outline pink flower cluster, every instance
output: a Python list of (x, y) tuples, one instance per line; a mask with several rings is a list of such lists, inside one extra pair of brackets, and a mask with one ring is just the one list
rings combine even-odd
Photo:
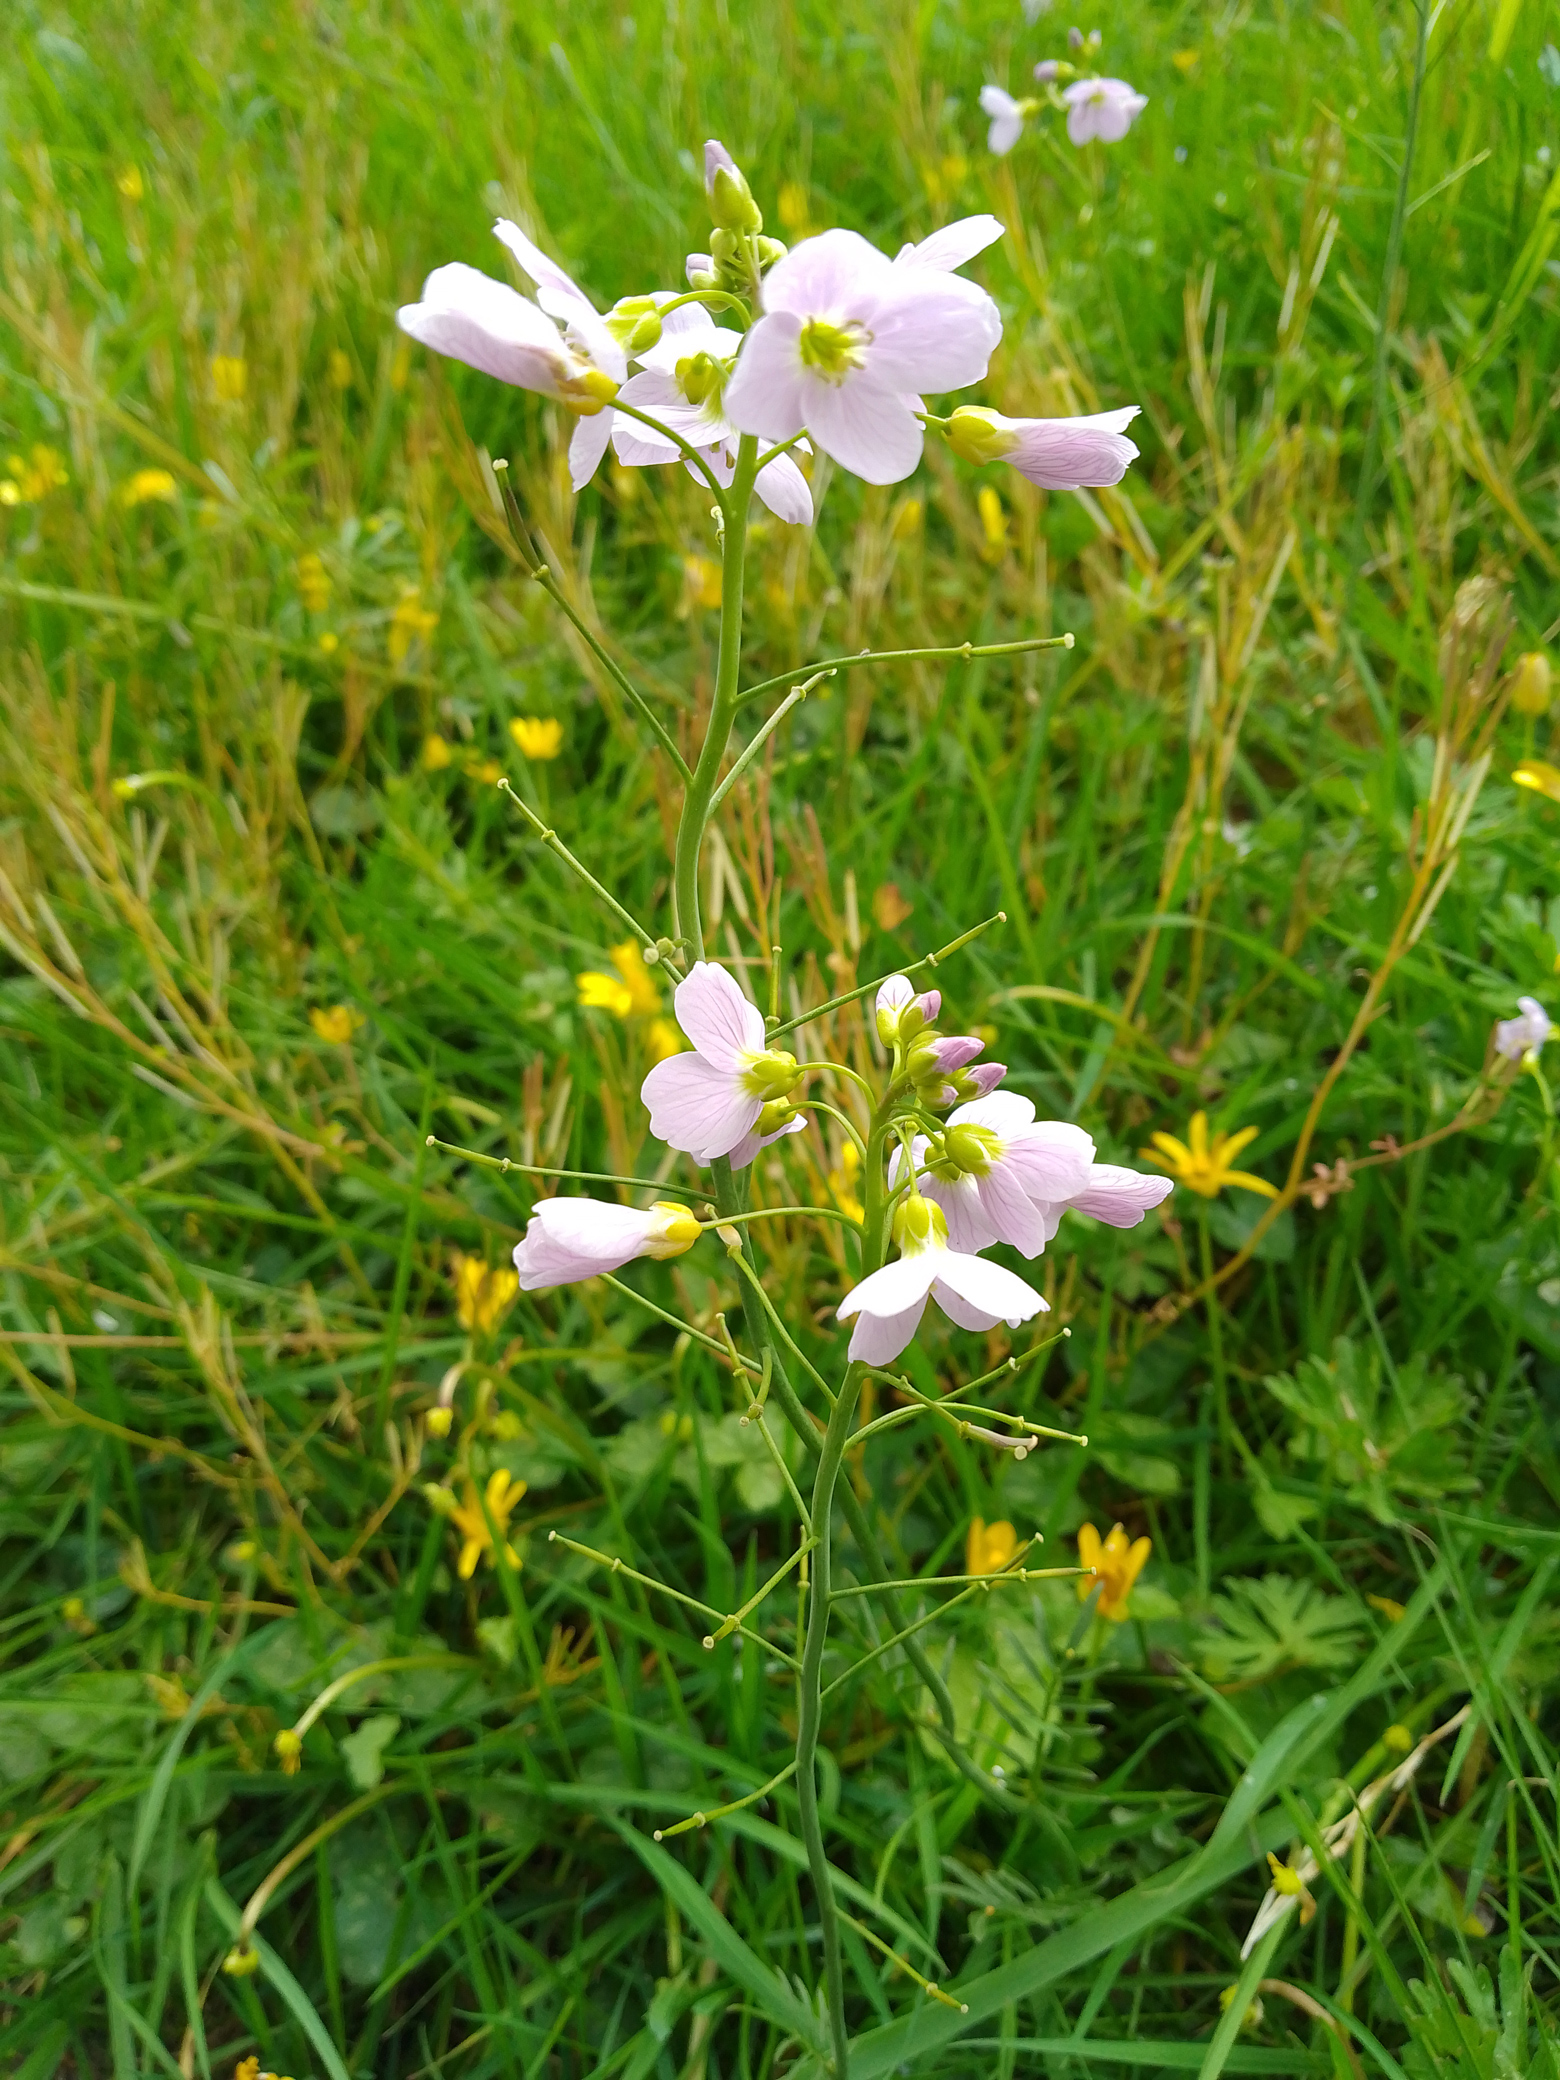
[[(812, 495), (798, 457), (816, 447), (866, 482), (887, 485), (911, 475), (921, 458), (927, 426), (948, 427), (928, 412), (924, 400), (981, 382), (1004, 329), (993, 297), (956, 271), (1003, 236), (996, 216), (976, 215), (952, 224), (889, 258), (856, 232), (834, 228), (804, 239), (790, 252), (769, 239), (752, 240), (751, 321), (744, 331), (725, 323), (734, 295), (714, 290), (716, 262), (707, 254), (690, 257), (688, 291), (661, 288), (623, 299), (606, 314), (513, 223), (501, 219), (493, 228), (535, 290), (531, 297), (460, 262), (440, 267), (428, 276), (420, 300), (398, 311), (400, 328), (426, 346), (507, 383), (554, 399), (577, 417), (569, 459), (576, 491), (590, 481), (610, 447), (622, 467), (683, 464), (728, 485), (743, 434), (765, 445), (755, 490), (777, 518), (798, 524), (813, 519)], [(976, 460), (1006, 460), (1037, 483), (1059, 488), (1113, 485), (1139, 451), (1121, 433), (1133, 409), (1085, 420), (1009, 419), (994, 413)], [(748, 190), (723, 147), (706, 147), (707, 184), (718, 210)], [(1080, 97), (1074, 113), (1106, 136), (1124, 104)], [(1105, 80), (1068, 87), (1068, 97), (1120, 86)]]

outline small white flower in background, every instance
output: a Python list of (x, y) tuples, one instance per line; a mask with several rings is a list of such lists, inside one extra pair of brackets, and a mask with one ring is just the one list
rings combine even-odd
[(514, 1247), (513, 1260), (522, 1290), (531, 1292), (615, 1271), (639, 1256), (663, 1259), (681, 1255), (697, 1241), (702, 1231), (699, 1221), (685, 1206), (659, 1201), (646, 1211), (587, 1198), (553, 1198), (537, 1203), (522, 1241)]
[(1082, 146), (1094, 139), (1109, 143), (1118, 142), (1125, 138), (1135, 118), (1147, 105), (1147, 97), (1138, 93), (1126, 82), (1111, 78), (1092, 78), (1075, 82), (1064, 89), (1062, 97), (1068, 107), (1067, 132), (1074, 145)]
[(1041, 488), (1065, 490), (1108, 487), (1118, 483), (1140, 451), (1124, 430), (1140, 412), (1136, 406), (1096, 414), (1057, 419), (1013, 419), (984, 407), (957, 407), (944, 426), (954, 452), (974, 462), (1004, 461)]
[(735, 427), (768, 440), (786, 441), (805, 431), (842, 466), (871, 483), (892, 484), (911, 474), (922, 456), (921, 392), (959, 389), (983, 377), (1002, 329), (996, 305), (981, 288), (935, 266), (898, 266), (855, 232), (837, 228), (804, 240), (773, 266), (763, 283), (764, 314), (750, 333), (725, 392), (725, 412)]
[(1541, 1049), (1552, 1030), (1552, 1021), (1538, 1000), (1530, 996), (1518, 997), (1519, 1016), (1514, 1019), (1498, 1022), (1495, 1031), (1495, 1048), (1497, 1053), (1509, 1059), (1518, 1060)]
[(1015, 1328), (1049, 1306), (1042, 1296), (1015, 1275), (976, 1256), (949, 1248), (948, 1227), (942, 1208), (919, 1194), (910, 1194), (893, 1216), (893, 1236), (902, 1253), (897, 1261), (874, 1272), (846, 1294), (837, 1311), (840, 1320), (856, 1319), (848, 1354), (851, 1359), (881, 1365), (898, 1356), (915, 1336), (929, 1297), (960, 1327), (987, 1332), (1002, 1321)]
[(788, 1121), (775, 1120), (766, 1133), (765, 1108), (789, 1097), (800, 1075), (793, 1055), (767, 1047), (763, 1017), (724, 970), (702, 960), (694, 965), (674, 992), (677, 1022), (695, 1050), (657, 1063), (645, 1077), (640, 1094), (650, 1111), (652, 1132), (673, 1148), (690, 1154), (703, 1164), (723, 1155), (749, 1162), (762, 1140), (792, 1129)]
[(987, 141), (989, 151), (996, 156), (1006, 156), (1020, 140), (1028, 115), (1034, 112), (1035, 104), (1031, 101), (1020, 101), (999, 86), (989, 84), (982, 87), (979, 97), (980, 108), (990, 119)]
[(513, 225), (501, 220), (494, 229), (538, 285), (536, 302), (464, 263), (452, 263), (429, 274), (419, 302), (402, 307), (396, 316), (400, 329), (429, 348), (509, 384), (553, 398), (581, 416), (583, 426), (607, 404), (628, 373), (624, 350), (581, 290)]

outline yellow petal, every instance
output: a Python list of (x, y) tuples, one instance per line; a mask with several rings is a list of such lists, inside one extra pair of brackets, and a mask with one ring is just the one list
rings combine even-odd
[(1156, 1131), (1150, 1136), (1154, 1147), (1174, 1165), (1181, 1170), (1189, 1169), (1193, 1163), (1192, 1153), (1182, 1141), (1168, 1133)]
[(1258, 1136), (1259, 1129), (1255, 1127), (1246, 1127), (1234, 1133), (1217, 1137), (1215, 1152), (1218, 1161), (1226, 1165)]
[(1522, 788), (1540, 793), (1552, 800), (1560, 801), (1560, 769), (1544, 759), (1524, 760), (1514, 768), (1511, 774), (1512, 783)]
[(1206, 1160), (1208, 1149), (1207, 1120), (1206, 1113), (1199, 1111), (1193, 1115), (1189, 1125), (1189, 1140), (1192, 1159), (1197, 1163)]
[(474, 1538), (468, 1538), (463, 1545), (458, 1562), (457, 1573), (462, 1580), (469, 1580), (475, 1571), (482, 1548), (479, 1542)]
[(1278, 1197), (1278, 1189), (1266, 1180), (1254, 1174), (1241, 1171), (1227, 1171), (1222, 1178), (1222, 1183), (1226, 1185), (1234, 1185), (1270, 1198)]

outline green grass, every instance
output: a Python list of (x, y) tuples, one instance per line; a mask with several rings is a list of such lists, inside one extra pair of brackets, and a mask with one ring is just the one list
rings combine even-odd
[[(989, 1025), (1012, 1084), (1122, 1160), (1202, 1107), (1270, 1180), (1349, 1185), (1290, 1203), (1210, 1299), (1186, 1297), (1250, 1238), (1256, 1197), (1177, 1198), (1129, 1235), (1077, 1225), (1038, 1266), (1061, 1328), (1007, 1390), (1016, 1411), (1091, 1439), (1010, 1463), (938, 1426), (892, 1430), (846, 1466), (896, 1578), (960, 1572), (971, 1517), (1042, 1530), (1062, 1565), (1085, 1518), (1154, 1540), (1128, 1623), (1081, 1630), (1071, 1582), (980, 1594), (924, 1633), (993, 1795), (954, 1768), (914, 1673), (865, 1597), (844, 1606), (822, 1781), (854, 1975), (852, 2075), (1161, 2072), (1490, 2076), (1553, 2072), (1560, 1971), (1556, 1814), (1560, 1191), (1547, 1086), (1487, 1067), (1491, 1021), (1557, 988), (1560, 809), (1507, 778), (1550, 730), (1503, 707), (1511, 664), (1551, 634), (1557, 569), (1556, 14), (1534, 0), (1448, 7), (1429, 34), (1395, 271), (1389, 264), (1416, 55), (1412, 7), (1106, 9), (1079, 17), (1151, 106), (1098, 167), (1042, 120), (1006, 162), (985, 155), (976, 92), (1063, 48), (1066, 18), (1002, 8), (142, 5), (19, 10), (4, 54), (0, 447), (25, 498), (0, 510), (0, 1599), (0, 2068), (27, 2075), (278, 2074), (740, 2080), (809, 2070), (819, 1941), (791, 1787), (657, 1848), (651, 1834), (766, 1784), (795, 1746), (789, 1670), (635, 1577), (730, 1611), (795, 1547), (795, 1516), (718, 1359), (626, 1293), (596, 1284), (526, 1300), (474, 1338), (454, 1319), (453, 1253), (502, 1262), (529, 1214), (524, 1182), (425, 1145), (426, 1137), (527, 1163), (648, 1174), (644, 1022), (576, 1009), (574, 982), (619, 936), (476, 768), (493, 759), (639, 917), (665, 928), (671, 780), (602, 671), (508, 554), (477, 452), (505, 456), (570, 601), (617, 646), (685, 746), (711, 690), (708, 504), (681, 472), (607, 476), (575, 503), (552, 410), (407, 347), (392, 312), (445, 259), (502, 270), (491, 215), (520, 215), (601, 300), (673, 279), (706, 234), (696, 155), (721, 134), (772, 217), (779, 194), (890, 249), (954, 215), (994, 208), (1011, 234), (976, 265), (1007, 323), (984, 399), (1013, 412), (1143, 404), (1143, 457), (1118, 494), (1046, 497), (1004, 480), (1003, 540), (987, 541), (972, 472), (938, 458), (892, 493), (831, 477), (815, 533), (763, 529), (751, 573), (750, 683), (833, 654), (1073, 631), (1072, 652), (841, 674), (797, 711), (757, 781), (728, 798), (708, 899), (719, 954), (764, 966), (776, 917), (801, 1010), (1008, 912), (940, 977), (958, 1026)], [(1467, 1708), (1246, 1972), (1263, 2008), (1233, 2040), (1220, 2015), (1275, 1852), (1293, 1861), (1416, 1741)], [(421, 1493), (458, 1463), (529, 1483), (510, 1528), (521, 1564), (458, 1579), (455, 1538)], [(835, 1228), (777, 1223), (775, 1299), (820, 1364), (845, 1261)], [(707, 1335), (740, 1295), (709, 1243), (628, 1283)], [(948, 1332), (906, 1355), (923, 1390), (1001, 1365), (1009, 1344)], [(839, 1145), (812, 1132), (760, 1167), (772, 1203), (822, 1194)], [(259, 1974), (219, 1970), (246, 1902), (294, 1851), (259, 1921)], [(292, 1776), (271, 1745), (340, 1674), (385, 1659), (313, 1723)], [(520, 712), (562, 722), (562, 756), (528, 768), (506, 732)], [(788, 1655), (798, 1610), (790, 1580), (752, 1621)], [(449, 1440), (424, 1425), (446, 1369), (464, 1361)], [(308, 1013), (342, 1003), (364, 1020), (342, 1047)], [(930, 2001), (858, 1928), (968, 2006)], [(140, 469), (167, 470), (172, 497), (125, 502)], [(245, 363), (245, 396), (218, 397), (213, 356)], [(866, 1060), (854, 1013), (826, 1036)]]

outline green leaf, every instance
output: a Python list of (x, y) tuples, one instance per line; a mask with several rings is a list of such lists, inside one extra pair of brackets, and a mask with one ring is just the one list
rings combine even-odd
[(1222, 1631), (1203, 1646), (1204, 1669), (1214, 1681), (1255, 1682), (1282, 1670), (1345, 1668), (1357, 1657), (1364, 1631), (1362, 1615), (1355, 1599), (1325, 1594), (1315, 1583), (1275, 1573), (1254, 1581), (1235, 1581), (1229, 1594), (1214, 1597), (1213, 1609)]
[(353, 1733), (342, 1738), (339, 1744), (351, 1781), (360, 1792), (372, 1789), (382, 1781), (384, 1774), (383, 1752), (401, 1728), (401, 1718), (394, 1714), (379, 1714), (363, 1720)]

